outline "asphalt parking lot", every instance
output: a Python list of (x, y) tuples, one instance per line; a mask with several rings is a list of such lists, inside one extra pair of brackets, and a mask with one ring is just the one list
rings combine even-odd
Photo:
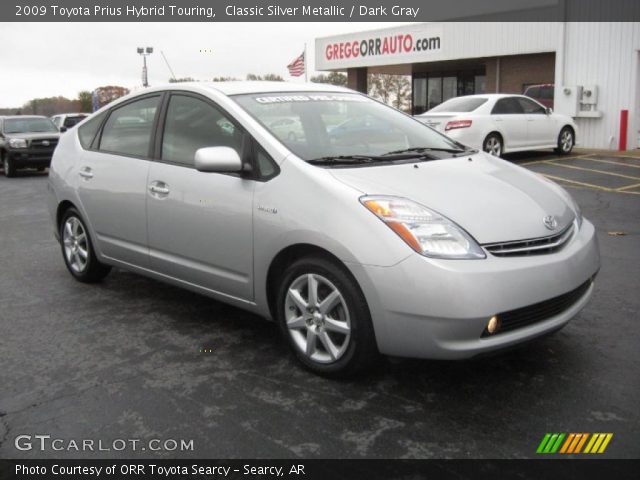
[[(274, 325), (216, 301), (119, 270), (97, 286), (76, 283), (65, 270), (45, 206), (46, 174), (25, 173), (14, 179), (0, 178), (0, 458), (113, 458), (117, 457), (310, 458), (532, 458), (545, 432), (610, 432), (614, 434), (604, 456), (623, 458), (640, 457), (640, 216), (640, 159), (599, 154), (577, 154), (562, 159), (549, 152), (511, 156), (509, 160), (546, 175), (567, 187), (581, 205), (584, 215), (596, 225), (602, 253), (602, 265), (593, 299), (584, 311), (559, 333), (508, 353), (466, 361), (444, 362), (388, 359), (368, 375), (348, 381), (331, 381), (303, 372), (288, 353)], [(114, 439), (193, 439), (193, 451), (105, 451), (97, 452), (17, 450), (14, 445), (15, 436), (43, 434), (66, 440), (101, 439), (109, 446)]]

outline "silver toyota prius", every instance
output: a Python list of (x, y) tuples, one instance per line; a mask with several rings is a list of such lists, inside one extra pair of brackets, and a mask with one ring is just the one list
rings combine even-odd
[(512, 346), (560, 329), (588, 303), (600, 264), (594, 225), (582, 217), (579, 207), (560, 186), (511, 163), (465, 147), (396, 110), (352, 90), (325, 85), (276, 82), (186, 83), (148, 89), (111, 102), (62, 137), (53, 157), (49, 179), (49, 208), (65, 264), (72, 276), (82, 282), (99, 282), (115, 266), (192, 290), (276, 321), (299, 361), (314, 372), (326, 375), (350, 375), (372, 364), (377, 355), (443, 359), (461, 359)]

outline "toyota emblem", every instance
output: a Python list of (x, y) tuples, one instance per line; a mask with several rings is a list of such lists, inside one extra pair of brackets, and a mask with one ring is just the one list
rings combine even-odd
[(556, 218), (552, 215), (549, 215), (543, 218), (543, 222), (546, 228), (550, 230), (555, 230), (557, 226), (557, 222)]

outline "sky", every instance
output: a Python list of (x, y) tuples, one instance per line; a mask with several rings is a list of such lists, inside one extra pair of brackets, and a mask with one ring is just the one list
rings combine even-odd
[(230, 76), (244, 79), (247, 73), (263, 74), (272, 73), (280, 74), (287, 80), (304, 81), (304, 77), (297, 79), (288, 76), (286, 66), (303, 51), (306, 42), (311, 77), (314, 63), (314, 39), (318, 37), (396, 26), (403, 23), (204, 23), (0, 23), (0, 107), (19, 107), (33, 98), (60, 96), (76, 98), (79, 91), (107, 85), (119, 85), (132, 89), (141, 88), (142, 59), (136, 52), (137, 47), (153, 46), (155, 52), (148, 58), (149, 84), (154, 85), (167, 83), (171, 74), (160, 52), (163, 52), (177, 77), (191, 77), (201, 80), (219, 76)]

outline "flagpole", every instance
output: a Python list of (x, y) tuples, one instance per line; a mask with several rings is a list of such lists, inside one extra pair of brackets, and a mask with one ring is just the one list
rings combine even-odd
[(307, 59), (307, 45), (305, 41), (304, 48), (304, 63), (305, 79), (305, 83), (308, 82), (308, 78)]

